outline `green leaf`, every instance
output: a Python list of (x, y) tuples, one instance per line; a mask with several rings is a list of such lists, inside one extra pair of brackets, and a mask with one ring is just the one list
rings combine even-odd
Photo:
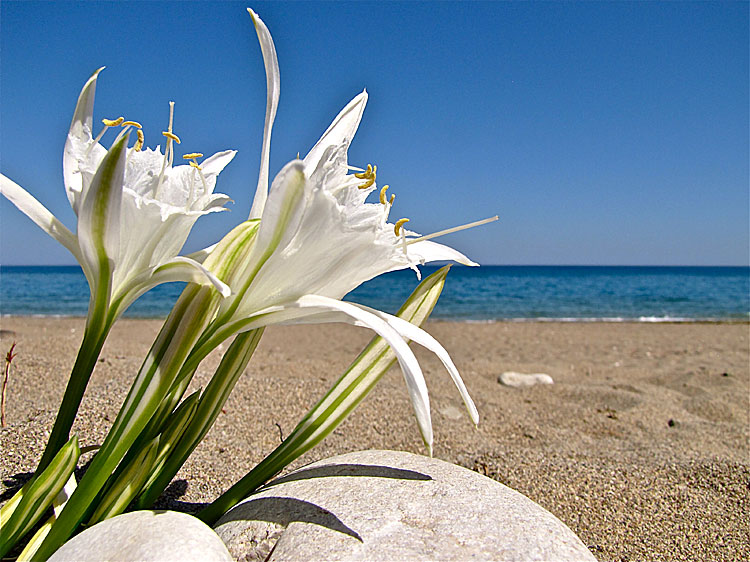
[(146, 493), (162, 472), (165, 464), (178, 443), (181, 441), (195, 416), (198, 407), (201, 391), (196, 391), (185, 399), (172, 414), (169, 419), (165, 429), (161, 435), (158, 453), (153, 463), (153, 467), (148, 478), (141, 488), (140, 494)]
[[(77, 484), (74, 474), (71, 474), (70, 478), (63, 488), (53, 500), (53, 514), (37, 531), (28, 542), (18, 557), (16, 562), (29, 562), (35, 559), (36, 553), (49, 532), (57, 517), (62, 510), (67, 500), (75, 489)], [(87, 452), (83, 449), (81, 453)]]
[(14, 498), (9, 501), (12, 506), (9, 511), (0, 514), (2, 521), (2, 535), (0, 539), (0, 556), (4, 556), (37, 522), (52, 503), (57, 494), (61, 491), (75, 469), (80, 453), (77, 436), (73, 436), (62, 448), (52, 460), (45, 470), (19, 491)]
[(149, 476), (159, 449), (159, 437), (157, 436), (147, 444), (139, 454), (131, 461), (115, 483), (100, 502), (87, 525), (90, 526), (116, 515), (122, 513), (136, 495)]
[(162, 466), (155, 467), (154, 475), (144, 487), (144, 491), (138, 501), (138, 509), (146, 509), (152, 505), (212, 426), (240, 376), (244, 371), (262, 336), (264, 328), (240, 333), (229, 347), (214, 375), (202, 395), (196, 412), (177, 445)]
[(111, 147), (102, 160), (82, 200), (78, 221), (77, 234), (84, 262), (82, 266), (91, 286), (91, 292), (97, 304), (107, 310), (111, 293), (111, 281), (114, 264), (117, 260), (119, 251), (122, 194), (126, 162), (128, 134), (125, 134)]
[(94, 501), (115, 469), (137, 437), (142, 431), (172, 385), (189, 352), (213, 315), (215, 308), (215, 291), (206, 287), (189, 285), (171, 312), (142, 366), (109, 433), (79, 484), (39, 549), (37, 554), (40, 559), (46, 559), (65, 542), (69, 539), (79, 525), (95, 508)]

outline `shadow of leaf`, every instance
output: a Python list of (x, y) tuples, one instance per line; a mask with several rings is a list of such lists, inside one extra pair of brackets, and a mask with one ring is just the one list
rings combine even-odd
[(237, 506), (225, 515), (221, 522), (252, 520), (273, 523), (286, 527), (293, 522), (303, 522), (318, 525), (345, 534), (363, 542), (359, 534), (347, 526), (333, 513), (312, 503), (292, 498), (278, 497), (264, 497), (249, 500)]
[(264, 490), (286, 482), (316, 478), (333, 477), (372, 477), (396, 479), (428, 481), (432, 480), (431, 476), (418, 472), (410, 470), (377, 465), (347, 464), (334, 464), (324, 466), (299, 470), (291, 474), (276, 479), (266, 485)]
[(25, 483), (31, 479), (34, 473), (32, 472), (23, 472), (10, 476), (2, 481), (6, 489), (0, 496), (0, 502), (11, 498)]
[(171, 482), (169, 485), (154, 503), (150, 509), (156, 509), (177, 511), (192, 514), (198, 513), (209, 504), (203, 502), (191, 502), (181, 501), (179, 498), (183, 497), (187, 492), (189, 485), (187, 480), (179, 479)]

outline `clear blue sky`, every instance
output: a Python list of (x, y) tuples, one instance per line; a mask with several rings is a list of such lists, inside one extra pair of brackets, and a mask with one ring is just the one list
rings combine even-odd
[[(217, 189), (236, 200), (231, 211), (199, 220), (185, 250), (191, 251), (214, 241), (247, 216), (257, 178), (265, 101), (265, 79), (258, 41), (244, 6), (252, 6), (268, 24), (277, 46), (281, 72), (281, 98), (272, 144), (271, 173), (311, 147), (341, 107), (365, 87), (371, 97), (349, 159), (355, 165), (378, 164), (378, 183), (388, 183), (397, 197), (394, 215), (410, 217), (412, 229), (425, 233), (499, 213), (501, 221), (442, 239), (484, 264), (747, 264), (749, 248), (748, 153), (748, 2), (603, 3), (177, 2), (19, 2), (1, 1), (0, 170), (33, 193), (72, 229), (76, 224), (62, 187), (61, 159), (64, 140), (79, 90), (95, 68), (107, 65), (99, 80), (94, 118), (123, 116), (143, 123), (147, 146), (162, 140), (170, 100), (176, 101), (176, 129), (185, 152), (237, 149), (239, 154), (220, 177)], [(65, 264), (74, 259), (1, 197), (0, 262), (6, 264)]]

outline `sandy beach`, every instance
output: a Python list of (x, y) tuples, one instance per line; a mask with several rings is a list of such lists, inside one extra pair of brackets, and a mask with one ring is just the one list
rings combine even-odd
[[(426, 328), (449, 350), (476, 402), (481, 418), (479, 429), (474, 429), (446, 372), (433, 355), (417, 350), (430, 389), (435, 438), (435, 456), (487, 475), (527, 495), (565, 522), (601, 560), (737, 560), (750, 558), (750, 332), (748, 324), (531, 323), (468, 323), (430, 322)], [(366, 330), (345, 326), (270, 328), (213, 429), (171, 485), (161, 506), (191, 511), (218, 495), (270, 452), (342, 372), (372, 336)], [(82, 335), (83, 318), (3, 317), (0, 350), (4, 354), (14, 340), (17, 345), (7, 396), (7, 427), (2, 430), (2, 499), (6, 500), (34, 468), (44, 446)], [(400, 371), (393, 368), (345, 423), (294, 467), (342, 452), (378, 448), (424, 453)], [(95, 371), (75, 427), (83, 446), (100, 444), (161, 322), (125, 319), (116, 324)], [(551, 374), (555, 384), (517, 390), (499, 385), (498, 374), (510, 371)], [(206, 383), (220, 359), (216, 353), (203, 363), (192, 384), (196, 388)]]

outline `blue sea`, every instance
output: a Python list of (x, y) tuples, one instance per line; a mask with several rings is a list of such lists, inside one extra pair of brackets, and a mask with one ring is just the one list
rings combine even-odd
[[(750, 267), (526, 266), (484, 266), (477, 268), (454, 266), (449, 273), (444, 290), (432, 318), (465, 321), (535, 320), (576, 321), (638, 321), (642, 322), (677, 321), (750, 321)], [(4, 315), (85, 316), (88, 304), (88, 287), (79, 266), (1, 266), (0, 271), (0, 313)], [(394, 313), (417, 284), (416, 276), (410, 269), (387, 274), (366, 283), (348, 295), (345, 299)], [(157, 287), (141, 297), (125, 314), (131, 317), (165, 317), (184, 285), (171, 283)], [(438, 268), (422, 267), (425, 276)]]

